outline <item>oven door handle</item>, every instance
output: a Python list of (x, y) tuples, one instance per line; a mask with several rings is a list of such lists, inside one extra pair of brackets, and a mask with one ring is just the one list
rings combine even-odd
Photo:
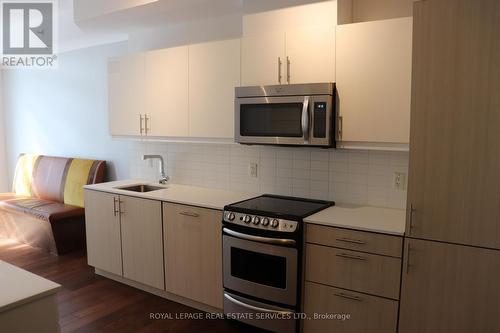
[(265, 237), (250, 235), (238, 232), (235, 231), (227, 228), (223, 228), (223, 232), (224, 232), (229, 235), (232, 236), (242, 239), (259, 242), (278, 245), (295, 245), (297, 241), (290, 239), (281, 239)]
[(301, 123), (304, 142), (304, 143), (308, 143), (309, 141), (309, 101), (310, 97), (305, 95), (304, 99), (302, 112)]
[(287, 314), (293, 314), (293, 312), (268, 309), (255, 306), (242, 302), (232, 297), (225, 293), (224, 294), (224, 298), (225, 298), (229, 301), (240, 306), (254, 311), (270, 313)]

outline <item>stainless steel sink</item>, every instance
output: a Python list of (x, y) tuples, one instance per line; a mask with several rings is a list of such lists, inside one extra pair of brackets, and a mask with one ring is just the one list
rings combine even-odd
[(122, 187), (118, 187), (117, 189), (129, 191), (144, 193), (144, 192), (148, 192), (165, 189), (164, 187), (161, 187), (144, 184), (139, 184), (141, 185), (137, 185)]

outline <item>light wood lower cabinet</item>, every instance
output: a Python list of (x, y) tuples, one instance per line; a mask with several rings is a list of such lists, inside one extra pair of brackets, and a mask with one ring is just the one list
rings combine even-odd
[(162, 222), (161, 202), (152, 200), (124, 196), (120, 196), (121, 231), (122, 239), (123, 273), (123, 277), (160, 289), (164, 289), (163, 253)]
[(399, 333), (451, 332), (457, 333), (478, 332), (500, 332), (499, 310), (500, 306), (500, 251), (414, 239), (405, 239), (406, 255), (404, 266), (402, 286)]
[(86, 235), (87, 249), (87, 260), (89, 265), (117, 275), (122, 275), (122, 257), (121, 244), (120, 219), (117, 202), (120, 199), (118, 195), (97, 191), (85, 190), (84, 194), (85, 204)]
[(306, 224), (304, 310), (309, 318), (303, 321), (304, 333), (326, 332), (355, 333), (361, 332), (386, 333), (396, 333), (397, 326), (402, 258), (402, 237), (390, 235), (386, 235), (311, 224)]
[(364, 332), (379, 333), (396, 332), (397, 326), (397, 320), (398, 302), (396, 301), (345, 290), (311, 282), (305, 282), (305, 296), (304, 311), (312, 318), (304, 320), (304, 333), (328, 332), (343, 333), (357, 333)]
[(158, 289), (164, 289), (161, 201), (157, 201), (119, 195), (85, 189), (85, 205), (88, 263), (94, 267)]
[(320, 225), (306, 224), (306, 238), (308, 243), (323, 245), (351, 250), (396, 257), (402, 257), (403, 238), (398, 236), (385, 235), (381, 234), (363, 231), (352, 230), (340, 228), (326, 227)]
[(371, 294), (395, 299), (399, 298), (400, 277), (401, 267), (401, 259), (391, 257), (375, 255), (353, 251), (311, 244), (306, 244), (306, 280), (307, 280)]
[(165, 257), (166, 291), (218, 308), (222, 308), (222, 247), (221, 224), (222, 216), (220, 211), (175, 204), (163, 203), (163, 213)]

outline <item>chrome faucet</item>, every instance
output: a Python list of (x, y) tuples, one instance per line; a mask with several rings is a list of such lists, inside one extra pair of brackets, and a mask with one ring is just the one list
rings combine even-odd
[(143, 155), (143, 160), (152, 159), (158, 159), (160, 162), (159, 166), (161, 175), (161, 177), (159, 181), (160, 184), (166, 184), (169, 180), (170, 179), (167, 175), (166, 177), (164, 166), (164, 160), (162, 156), (160, 155)]

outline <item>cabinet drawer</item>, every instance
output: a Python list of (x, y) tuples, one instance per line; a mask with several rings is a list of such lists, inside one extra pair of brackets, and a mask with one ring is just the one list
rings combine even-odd
[[(397, 326), (397, 322), (398, 302), (391, 300), (322, 285), (310, 282), (305, 282), (304, 307), (304, 311), (312, 320), (304, 320), (304, 333), (327, 332), (349, 333), (370, 332), (378, 332), (391, 333), (396, 332)], [(343, 319), (319, 319), (317, 315), (332, 315), (330, 314), (346, 315), (350, 316)]]
[(397, 258), (376, 255), (329, 247), (311, 244), (306, 244), (306, 280), (338, 287), (390, 298), (395, 299), (399, 299), (401, 260)]
[(306, 242), (349, 249), (378, 254), (397, 257), (402, 257), (402, 237), (385, 235), (375, 233), (343, 229), (339, 228), (329, 227), (311, 224), (306, 224)]

